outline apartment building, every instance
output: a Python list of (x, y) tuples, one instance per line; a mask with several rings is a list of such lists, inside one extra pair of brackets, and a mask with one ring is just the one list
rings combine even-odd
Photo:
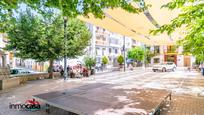
[(102, 61), (102, 57), (105, 56), (109, 58), (109, 64), (115, 66), (113, 65), (117, 65), (117, 57), (124, 54), (123, 48), (125, 42), (125, 51), (127, 56), (127, 50), (133, 47), (139, 46), (143, 45), (141, 43), (128, 37), (120, 35), (121, 34), (114, 33), (102, 28), (94, 26), (90, 24), (87, 24), (88, 27), (92, 34), (92, 38), (90, 44), (90, 46), (86, 49), (88, 55), (93, 55), (91, 56), (96, 57), (97, 63), (101, 63)]
[(10, 64), (10, 61), (8, 60), (12, 59), (12, 53), (5, 51), (3, 49), (6, 45), (8, 43), (7, 34), (1, 33), (0, 34), (0, 67), (4, 67)]
[(195, 62), (195, 57), (194, 57), (191, 55), (184, 55), (183, 52), (183, 48), (181, 46), (177, 47), (173, 45), (169, 45), (171, 46), (155, 46), (151, 47), (151, 51), (153, 51), (155, 55), (151, 60), (151, 64), (153, 64), (165, 62), (173, 62), (179, 67), (192, 67)]

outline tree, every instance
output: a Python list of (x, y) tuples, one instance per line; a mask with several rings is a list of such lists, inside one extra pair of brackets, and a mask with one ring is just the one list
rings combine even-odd
[(117, 60), (120, 66), (121, 65), (124, 63), (124, 57), (121, 55), (120, 54), (117, 58)]
[(106, 65), (107, 63), (108, 65), (108, 58), (105, 56), (103, 56), (102, 59), (102, 64)]
[[(46, 14), (42, 15), (36, 14), (35, 16), (29, 9), (24, 13), (20, 13), (19, 18), (16, 19), (16, 22), (14, 22), (14, 26), (8, 33), (8, 35), (10, 42), (6, 47), (7, 50), (14, 50), (16, 51), (16, 55), (21, 58), (26, 59), (30, 58), (40, 62), (49, 60), (50, 64), (49, 69), (50, 77), (54, 76), (53, 75), (52, 72), (53, 62), (54, 60), (62, 57), (66, 53), (69, 58), (72, 58), (83, 54), (84, 49), (88, 44), (91, 37), (91, 35), (89, 31), (84, 23), (78, 20), (74, 19), (70, 19), (68, 24), (68, 28), (67, 32), (68, 36), (66, 47), (65, 46), (64, 42), (63, 44), (63, 20), (61, 15), (57, 14), (55, 14), (51, 11), (47, 12)], [(65, 48), (67, 48), (68, 52), (65, 52)], [(50, 13), (52, 14), (50, 17)]]
[[(130, 4), (131, 3), (125, 0), (118, 0), (114, 1), (110, 0), (102, 0), (98, 1), (92, 0), (55, 0), (10, 0), (10, 2), (7, 1), (9, 0), (2, 0), (2, 4), (0, 4), (1, 5), (11, 5), (15, 6), (20, 3), (22, 3), (22, 2), (30, 5), (31, 6), (35, 7), (40, 4), (46, 6), (62, 10), (63, 16), (74, 17), (75, 17), (80, 14), (86, 15), (90, 13), (92, 13), (97, 17), (101, 18), (104, 16), (103, 9), (109, 8), (113, 8), (120, 7), (128, 11), (132, 12), (137, 13), (141, 11), (141, 9), (137, 8), (136, 8)], [(140, 2), (140, 0), (134, 0), (132, 1), (139, 2)]]
[[(120, 7), (130, 12), (134, 13), (138, 13), (143, 11), (147, 6), (146, 6), (142, 9), (133, 7), (130, 2), (126, 0), (102, 0), (98, 1), (92, 0), (0, 0), (0, 25), (4, 25), (4, 27), (10, 26), (9, 25), (10, 19), (4, 17), (8, 17), (14, 14), (13, 10), (17, 9), (20, 4), (26, 4), (30, 6), (36, 10), (41, 10), (39, 7), (45, 6), (51, 8), (55, 9), (60, 10), (62, 15), (71, 18), (78, 17), (76, 16), (80, 15), (88, 16), (89, 13), (92, 13), (95, 17), (99, 18), (103, 18), (104, 17), (104, 13), (103, 10), (109, 8), (115, 8)], [(0, 31), (0, 32), (8, 30), (5, 28), (0, 28), (0, 29), (4, 29)], [(140, 2), (140, 0), (132, 0), (135, 2)], [(6, 18), (6, 22), (5, 20)]]
[(153, 54), (150, 50), (146, 49), (145, 54), (145, 59), (146, 57), (145, 62), (147, 64), (151, 62), (151, 58), (155, 56), (154, 53)]
[(133, 59), (138, 61), (142, 61), (144, 58), (145, 53), (143, 48), (139, 47), (137, 47), (130, 49), (128, 52), (127, 57), (131, 59)]
[(178, 28), (185, 27), (186, 29), (185, 35), (183, 39), (178, 42), (178, 45), (182, 45), (184, 49), (185, 52), (189, 52), (197, 57), (197, 59), (204, 61), (204, 18), (204, 5), (203, 0), (175, 0), (163, 6), (164, 7), (170, 9), (170, 10), (175, 9), (181, 9), (182, 12), (179, 16), (172, 20), (170, 24), (167, 24), (162, 26), (158, 29), (150, 32), (154, 34), (166, 32), (169, 34), (170, 34), (176, 30)]
[(88, 56), (87, 56), (85, 57), (84, 58), (84, 62), (86, 67), (87, 67), (91, 70), (94, 65), (95, 67), (96, 61), (96, 59)]

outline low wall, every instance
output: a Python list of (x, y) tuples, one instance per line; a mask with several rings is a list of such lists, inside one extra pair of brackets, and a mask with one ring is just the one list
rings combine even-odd
[[(20, 84), (25, 83), (27, 81), (37, 80), (42, 79), (48, 79), (49, 77), (49, 73), (36, 73), (34, 74), (30, 74), (16, 75), (12, 75), (12, 77), (16, 77), (20, 79)], [(54, 72), (53, 75), (54, 73), (54, 78), (59, 78), (61, 76), (59, 72)]]
[(16, 77), (12, 78), (9, 78), (0, 80), (0, 90), (2, 90), (15, 87), (19, 85), (20, 83), (20, 78)]

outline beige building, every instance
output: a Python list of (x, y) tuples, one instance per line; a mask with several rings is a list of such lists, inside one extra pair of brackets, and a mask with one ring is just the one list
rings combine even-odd
[(8, 52), (3, 50), (3, 49), (6, 45), (8, 42), (7, 35), (3, 33), (0, 33), (0, 67), (4, 67), (9, 65), (11, 63), (9, 61), (12, 55), (12, 54)]
[(151, 64), (161, 63), (166, 62), (173, 62), (179, 67), (192, 67), (195, 62), (195, 57), (194, 57), (190, 55), (184, 55), (183, 52), (183, 48), (181, 46), (177, 48), (176, 46), (170, 45), (168, 46), (157, 46), (151, 47), (151, 51), (154, 51), (155, 56), (151, 59)]

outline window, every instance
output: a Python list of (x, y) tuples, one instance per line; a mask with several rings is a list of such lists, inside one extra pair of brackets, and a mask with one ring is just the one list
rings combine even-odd
[(100, 37), (96, 37), (97, 40), (100, 40)]
[(104, 55), (106, 49), (104, 47), (102, 50), (102, 55)]
[(109, 48), (109, 52), (110, 54), (112, 50), (110, 49), (112, 48)]
[(119, 53), (118, 52), (118, 49), (115, 49), (115, 54)]
[(154, 46), (154, 53), (160, 53), (160, 47), (158, 46)]
[(106, 39), (107, 38), (103, 37), (103, 41), (106, 41)]
[(97, 47), (96, 50), (96, 55), (98, 55), (98, 53), (100, 49), (100, 48)]
[(154, 58), (154, 63), (159, 63), (159, 58)]
[(176, 46), (167, 46), (167, 52), (170, 53), (176, 52)]

